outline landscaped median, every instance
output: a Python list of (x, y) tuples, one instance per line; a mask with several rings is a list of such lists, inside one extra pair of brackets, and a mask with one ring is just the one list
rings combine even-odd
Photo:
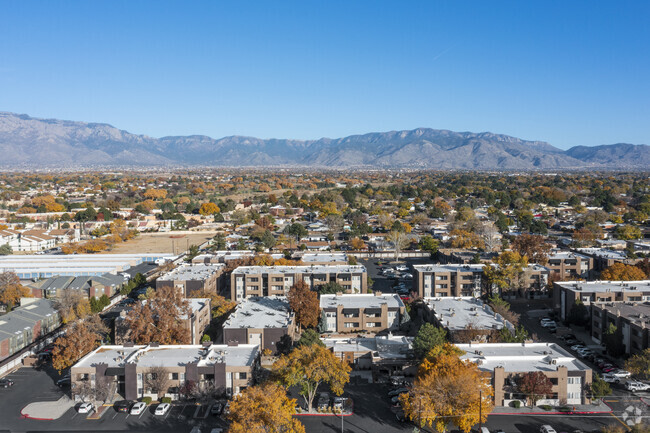
[(518, 408), (504, 406), (496, 407), (492, 410), (491, 414), (498, 415), (548, 415), (595, 414), (611, 413), (612, 409), (605, 403), (600, 400), (597, 404), (556, 406), (544, 405), (531, 407), (529, 406), (522, 406)]

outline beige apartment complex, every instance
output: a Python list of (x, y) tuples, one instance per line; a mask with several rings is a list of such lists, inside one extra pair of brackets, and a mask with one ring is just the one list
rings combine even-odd
[(388, 330), (397, 330), (402, 320), (407, 318), (404, 304), (397, 294), (383, 294), (379, 291), (373, 294), (329, 294), (320, 296), (320, 307), (326, 319), (325, 328), (326, 332), (333, 333), (367, 332), (376, 333)]

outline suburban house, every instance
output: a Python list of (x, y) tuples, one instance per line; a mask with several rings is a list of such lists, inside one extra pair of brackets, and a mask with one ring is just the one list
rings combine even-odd
[(527, 396), (518, 389), (518, 379), (521, 375), (531, 372), (541, 372), (552, 382), (552, 394), (546, 398), (538, 400), (536, 404), (562, 405), (590, 404), (591, 400), (587, 396), (586, 390), (592, 381), (592, 370), (561, 347), (553, 343), (530, 343), (486, 343), (456, 344), (458, 348), (465, 352), (460, 358), (476, 364), (480, 370), (490, 375), (494, 393), (494, 406), (507, 406), (514, 401), (519, 401), (526, 405)]
[[(218, 392), (228, 396), (238, 395), (243, 389), (253, 384), (254, 374), (259, 364), (259, 345), (161, 345), (151, 344), (146, 346), (125, 344), (126, 345), (102, 345), (82, 358), (70, 369), (73, 397), (77, 402), (81, 397), (74, 391), (83, 388), (78, 386), (82, 381), (90, 381), (92, 386), (103, 386), (107, 383), (112, 384), (123, 398), (133, 400), (147, 396), (154, 398), (165, 396), (178, 399), (182, 386), (190, 380), (198, 387), (214, 386)], [(152, 369), (159, 371), (162, 367), (169, 378), (165, 389), (157, 391), (152, 388)]]
[(367, 293), (367, 275), (366, 268), (361, 265), (312, 265), (310, 266), (244, 266), (236, 268), (231, 274), (231, 299), (238, 301), (253, 296), (285, 296), (295, 283), (302, 280), (314, 289), (331, 281), (338, 282), (346, 293)]
[(225, 266), (224, 264), (184, 264), (163, 275), (156, 280), (156, 289), (171, 286), (177, 288), (186, 297), (194, 293), (198, 292), (219, 293), (220, 287), (220, 277), (222, 276)]
[(32, 298), (22, 298), (20, 306), (7, 313), (0, 316), (0, 361), (18, 352), (38, 339), (57, 329), (61, 324), (59, 315), (51, 300)]
[(262, 351), (266, 349), (271, 350), (274, 354), (278, 352), (277, 345), (284, 338), (288, 337), (289, 342), (293, 342), (295, 335), (295, 318), (286, 299), (282, 297), (252, 297), (242, 300), (223, 325), (223, 343), (230, 344), (234, 342), (241, 344), (254, 344), (259, 345)]
[(650, 280), (643, 280), (641, 281), (560, 281), (554, 283), (553, 297), (554, 299), (553, 303), (554, 309), (559, 313), (561, 320), (566, 320), (571, 310), (571, 308), (576, 302), (580, 302), (589, 308), (593, 302), (643, 302), (650, 301)]
[(326, 294), (320, 296), (320, 307), (326, 319), (325, 324), (325, 331), (331, 333), (341, 333), (364, 332), (377, 333), (388, 330), (397, 330), (402, 322), (409, 319), (403, 302), (397, 294), (383, 294), (379, 291), (372, 294)]

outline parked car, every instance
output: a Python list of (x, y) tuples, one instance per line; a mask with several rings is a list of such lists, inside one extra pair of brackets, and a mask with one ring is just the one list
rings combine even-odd
[(397, 271), (404, 272), (408, 271), (408, 266), (404, 265), (399, 265), (395, 268)]
[(620, 382), (620, 378), (608, 373), (606, 373), (602, 375), (602, 379), (606, 382), (611, 383), (618, 383)]
[(580, 349), (586, 349), (587, 347), (582, 344), (577, 344), (570, 347), (572, 351), (578, 351)]
[(347, 398), (343, 397), (334, 397), (332, 403), (332, 407), (335, 409), (342, 410), (344, 405), (347, 400)]
[(210, 433), (223, 433), (224, 430), (221, 428), (212, 428), (210, 431)]
[(122, 400), (115, 403), (114, 403), (113, 407), (115, 411), (120, 412), (124, 412), (128, 413), (130, 410), (131, 406), (133, 403), (131, 401), (127, 400)]
[(574, 338), (570, 338), (565, 340), (565, 343), (570, 346), (576, 344), (580, 341)]
[(542, 433), (557, 433), (555, 429), (549, 425), (542, 425), (540, 428), (539, 432)]
[(216, 416), (221, 415), (221, 414), (223, 410), (223, 404), (218, 402), (219, 403), (215, 403), (211, 408), (210, 411), (213, 416)]
[(636, 381), (628, 381), (625, 385), (626, 389), (630, 390), (631, 391), (646, 391), (650, 390), (650, 385), (642, 382)]
[(191, 429), (190, 433), (201, 433), (201, 429), (197, 426), (195, 426)]
[(561, 338), (565, 340), (572, 339), (577, 340), (576, 336), (573, 334), (564, 334)]
[(622, 378), (627, 378), (631, 377), (631, 373), (625, 370), (618, 369), (611, 372), (609, 373), (617, 377)]
[(388, 396), (391, 397), (397, 396), (403, 393), (408, 392), (408, 389), (406, 388), (398, 388), (388, 393)]
[(94, 410), (94, 407), (92, 403), (82, 403), (78, 408), (78, 413), (85, 413), (83, 414), (89, 413)]
[(540, 324), (542, 327), (546, 327), (552, 324), (553, 325), (557, 326), (556, 325), (555, 321), (549, 318), (543, 318), (540, 320)]
[(130, 415), (138, 415), (142, 414), (145, 409), (146, 409), (147, 405), (145, 402), (137, 402), (131, 407), (130, 411)]
[(169, 403), (160, 403), (156, 408), (154, 412), (155, 415), (164, 415), (170, 410), (171, 404)]
[(6, 378), (2, 378), (1, 380), (0, 378), (0, 387), (3, 388), (8, 388), (14, 385), (14, 381), (10, 379)]
[(222, 414), (227, 415), (230, 413), (230, 401), (227, 401), (223, 408)]

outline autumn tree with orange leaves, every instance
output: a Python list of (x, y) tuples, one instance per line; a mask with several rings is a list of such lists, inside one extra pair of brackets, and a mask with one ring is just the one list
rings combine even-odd
[(83, 320), (76, 321), (66, 327), (65, 334), (56, 340), (52, 352), (52, 363), (54, 368), (60, 372), (65, 369), (73, 365), (82, 357), (100, 345), (104, 335), (108, 333), (108, 329), (103, 323), (98, 314)]
[(471, 428), (480, 421), (485, 422), (493, 407), (492, 399), (493, 393), (488, 374), (479, 370), (477, 365), (460, 359), (461, 351), (453, 345), (447, 343), (431, 350), (420, 365), (416, 379), (410, 391), (400, 395), (399, 399), (406, 415), (410, 419), (421, 428), (427, 426), (434, 427), (440, 432), (446, 431), (447, 424), (451, 423), (464, 432), (470, 432)]
[(601, 272), (601, 280), (620, 281), (632, 281), (643, 280), (647, 278), (646, 275), (640, 267), (619, 263), (615, 263)]
[(287, 297), (291, 309), (295, 312), (296, 320), (302, 327), (315, 327), (318, 323), (320, 316), (320, 305), (317, 293), (311, 290), (309, 286), (302, 280), (295, 283), (289, 290)]
[(161, 344), (190, 344), (191, 337), (189, 328), (184, 324), (183, 317), (190, 317), (191, 309), (188, 302), (179, 290), (172, 286), (164, 286), (155, 291), (155, 295), (145, 302), (137, 303), (133, 309), (125, 316), (125, 325), (128, 330), (128, 339), (137, 344), (148, 344), (153, 342)]
[(229, 429), (230, 433), (254, 433), (258, 432), (271, 433), (305, 433), (304, 425), (292, 416), (295, 412), (295, 400), (288, 397), (285, 389), (280, 385), (270, 382), (259, 386), (249, 387), (232, 400), (228, 417), (232, 421)]
[(19, 304), (22, 297), (31, 297), (32, 295), (30, 290), (22, 285), (17, 275), (14, 272), (6, 271), (1, 273), (0, 274), (0, 304), (7, 305), (10, 309)]

